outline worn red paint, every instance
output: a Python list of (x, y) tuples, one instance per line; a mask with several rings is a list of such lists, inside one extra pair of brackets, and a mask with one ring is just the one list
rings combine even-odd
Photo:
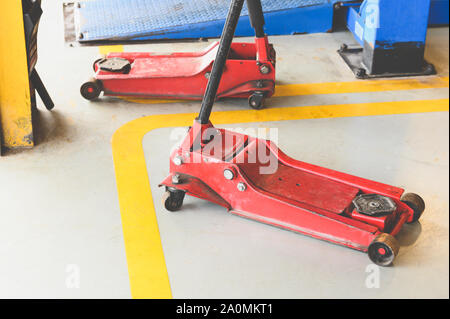
[[(132, 64), (131, 71), (127, 74), (117, 73), (100, 70), (98, 61), (94, 67), (96, 72), (95, 79), (101, 82), (104, 95), (155, 98), (186, 99), (201, 100), (204, 94), (218, 47), (218, 41), (201, 53), (175, 53), (167, 55), (159, 55), (152, 53), (130, 53), (124, 52), (108, 54), (106, 58), (120, 58), (127, 59)], [(233, 43), (226, 65), (223, 77), (217, 94), (218, 98), (230, 97), (235, 98), (247, 98), (255, 92), (263, 92), (267, 98), (274, 94), (275, 86), (275, 50), (266, 37), (263, 38), (256, 38), (255, 43)], [(262, 64), (269, 68), (268, 74), (263, 74), (260, 69)]]

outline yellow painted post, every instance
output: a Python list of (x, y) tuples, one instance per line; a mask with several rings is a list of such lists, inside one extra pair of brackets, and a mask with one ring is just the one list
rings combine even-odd
[(27, 56), (24, 31), (24, 26), (21, 0), (9, 0), (5, 1), (0, 1), (0, 127), (3, 146), (14, 149), (21, 148), (28, 148), (34, 146), (32, 127), (32, 118), (29, 77), (27, 60)]

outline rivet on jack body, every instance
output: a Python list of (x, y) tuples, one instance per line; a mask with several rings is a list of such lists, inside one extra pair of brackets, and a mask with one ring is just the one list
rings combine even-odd
[(183, 163), (183, 158), (181, 156), (177, 156), (173, 159), (173, 163), (177, 166), (181, 166)]
[(247, 187), (245, 183), (241, 182), (239, 184), (238, 182), (237, 189), (241, 192), (243, 192), (247, 190)]
[(178, 174), (176, 174), (172, 176), (172, 183), (176, 185), (176, 184), (180, 184), (181, 182), (181, 176)]
[(233, 180), (235, 178), (235, 174), (234, 174), (233, 170), (229, 169), (225, 169), (224, 171), (224, 175), (225, 179), (229, 180)]

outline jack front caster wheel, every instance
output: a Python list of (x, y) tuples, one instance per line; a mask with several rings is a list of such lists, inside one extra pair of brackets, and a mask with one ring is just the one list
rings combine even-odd
[(182, 207), (185, 196), (185, 192), (183, 191), (167, 189), (163, 197), (163, 202), (164, 206), (167, 210), (171, 212), (175, 212), (179, 210)]
[(372, 262), (379, 266), (387, 267), (391, 265), (398, 254), (400, 247), (395, 237), (385, 233), (378, 235), (370, 245), (368, 249), (368, 255)]
[(81, 85), (80, 91), (81, 95), (86, 99), (90, 101), (94, 100), (98, 98), (102, 90), (101, 83), (100, 81), (93, 79)]
[(265, 94), (261, 92), (254, 92), (249, 98), (249, 103), (250, 107), (256, 110), (260, 110), (264, 108), (265, 96)]
[(401, 199), (402, 202), (406, 204), (412, 209), (414, 210), (414, 217), (412, 221), (409, 223), (413, 223), (419, 220), (423, 213), (425, 209), (425, 203), (423, 199), (418, 195), (413, 193), (408, 193), (404, 195), (403, 195)]

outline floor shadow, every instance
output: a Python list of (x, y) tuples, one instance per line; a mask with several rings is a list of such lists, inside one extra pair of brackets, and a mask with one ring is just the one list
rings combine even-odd
[(35, 146), (39, 146), (51, 143), (53, 144), (57, 142), (67, 142), (70, 135), (70, 126), (67, 120), (60, 111), (54, 110), (50, 112), (42, 111), (35, 109), (33, 112), (33, 131)]
[(400, 244), (400, 246), (412, 246), (417, 240), (419, 238), (422, 231), (422, 226), (420, 222), (416, 222), (412, 224), (405, 224), (402, 228), (402, 229), (398, 234), (396, 237)]

